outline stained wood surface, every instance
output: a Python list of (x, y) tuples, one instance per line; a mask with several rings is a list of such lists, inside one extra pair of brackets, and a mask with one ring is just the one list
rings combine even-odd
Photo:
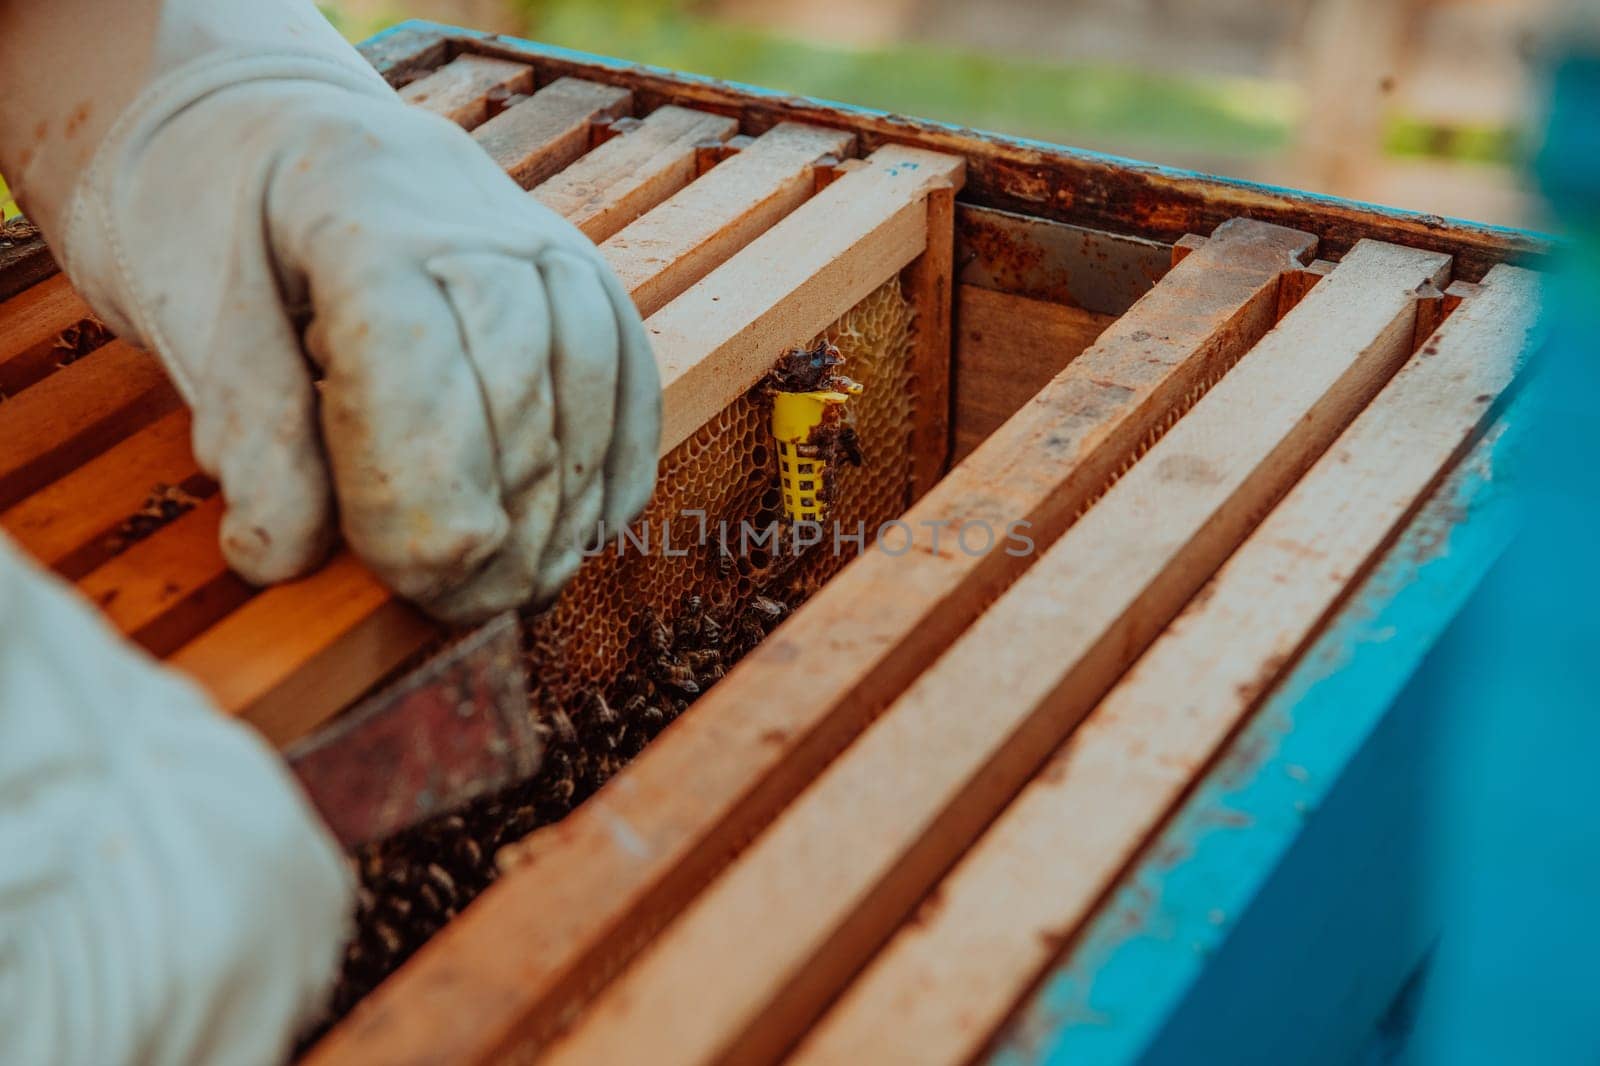
[(1285, 315), (1297, 305), (1319, 282), (1333, 271), (1335, 264), (1326, 260), (1315, 260), (1303, 270), (1295, 272), (1286, 278), (1280, 301), (1279, 316)]
[[(321, 573), (248, 599), (248, 589), (228, 573), (213, 538), (220, 499), (117, 556), (105, 546), (104, 532), (136, 508), (156, 482), (182, 465), (176, 436), (166, 432), (118, 439), (176, 408), (176, 399), (150, 358), (121, 345), (93, 355), (106, 365), (55, 373), (8, 407), (0, 435), (15, 432), (30, 450), (14, 449), (0, 475), (0, 506), (8, 506), (59, 477), (67, 480), (6, 513), (53, 564), (66, 566), (125, 632), (190, 672), (232, 713), (241, 714), (279, 742), (290, 740), (317, 724), (436, 636), (437, 631), (410, 608), (394, 602), (360, 564), (345, 556)], [(661, 199), (606, 251), (648, 310), (693, 284), (806, 198), (816, 188), (811, 163), (849, 149), (849, 136), (803, 127), (774, 130), (673, 198), (669, 186), (692, 175), (695, 144), (733, 134), (732, 121), (676, 109), (606, 143), (617, 146), (555, 199), (594, 225), (610, 224)], [(766, 284), (717, 288), (711, 315), (732, 320), (720, 333), (712, 321), (679, 332), (669, 312), (658, 345), (678, 385), (665, 400), (669, 416), (692, 431), (727, 400), (694, 388), (703, 373), (738, 394), (764, 372), (773, 352), (815, 333), (918, 254), (926, 240), (925, 199), (930, 189), (951, 184), (949, 157), (889, 152), (885, 168), (908, 164), (904, 179), (881, 190), (883, 174), (870, 168), (853, 224), (876, 221), (874, 210), (892, 216), (855, 249), (835, 246), (835, 261), (816, 264), (820, 279), (801, 275), (812, 241), (800, 229), (765, 244), (754, 270), (777, 258), (791, 265)], [(590, 121), (626, 110), (626, 92), (568, 79), (507, 110), (476, 132), (493, 147), (515, 118), (521, 154), (501, 162), (535, 178), (587, 148)], [(491, 90), (530, 88), (502, 65), (468, 62), (423, 79), (407, 98), (471, 125), (471, 108)], [(97, 491), (131, 464), (149, 462), (149, 473), (125, 485), (63, 518), (67, 495)], [(170, 566), (172, 579), (148, 584), (144, 576)], [(82, 462), (110, 445), (113, 452), (91, 467)], [(544, 137), (522, 115), (540, 115)], [(55, 306), (72, 307), (52, 289)], [(699, 412), (685, 406), (716, 401)]]
[(360, 695), (377, 680), (438, 635), (438, 629), (411, 606), (393, 597), (352, 554), (343, 552), (308, 578), (266, 589), (172, 654), (167, 662), (200, 681), (222, 711), (245, 718), (270, 741), (281, 746), (297, 738)]
[(119, 341), (113, 341), (7, 399), (0, 408), (0, 508), (7, 508), (67, 473), (125, 437), (179, 407), (181, 400), (154, 357)]
[[(925, 198), (929, 189), (959, 179), (959, 160), (911, 150), (888, 150), (884, 159), (861, 170), (859, 202), (841, 225), (835, 208), (785, 229), (801, 210), (764, 234), (648, 322), (658, 362), (663, 365), (665, 421), (679, 434), (663, 433), (662, 455), (761, 377), (777, 351), (817, 333), (917, 255), (926, 239)], [(313, 576), (265, 591), (178, 650), (170, 660), (200, 681), (229, 712), (239, 714), (280, 744), (298, 737), (336, 712), (381, 676), (438, 637), (438, 630), (390, 596), (366, 569), (346, 554)], [(215, 551), (207, 558), (222, 581), (223, 562)], [(250, 648), (249, 664), (240, 666), (241, 648)], [(681, 306), (699, 293), (702, 299), (685, 312)], [(807, 212), (826, 192), (802, 207)], [(826, 229), (833, 241), (816, 239)]]
[(814, 188), (813, 165), (828, 153), (844, 153), (853, 141), (847, 133), (793, 124), (780, 124), (600, 245), (601, 252), (628, 290), (641, 314), (649, 316), (811, 197)]
[(1193, 778), (1310, 643), (1354, 579), (1371, 564), (1471, 442), (1525, 352), (1539, 311), (1539, 283), (1531, 273), (1502, 265), (1489, 273), (1488, 287), (1427, 342), (1258, 528), (980, 841), (808, 1036), (791, 1063), (959, 1063), (971, 1060), (1179, 800)]
[(37, 284), (41, 284), (59, 272), (59, 268), (36, 228), (22, 218), (18, 217), (0, 224), (0, 300), (9, 300)]
[(137, 541), (78, 581), (78, 587), (118, 629), (156, 656), (169, 654), (248, 599), (254, 590), (220, 563), (218, 538), (223, 509), (222, 496), (213, 495), (153, 536)]
[(541, 182), (581, 156), (590, 146), (592, 124), (603, 119), (620, 117), (631, 109), (631, 96), (626, 90), (572, 78), (561, 78), (474, 128), (473, 136), (497, 164), (526, 189)]
[(1046, 547), (1187, 397), (1253, 345), (1273, 324), (1281, 275), (1304, 261), (1316, 244), (1308, 235), (1241, 221), (1222, 228), (1204, 251), (1173, 270), (1046, 389), (905, 515), (918, 541), (900, 556), (868, 551), (828, 584), (591, 801), (518, 847), (522, 860), (317, 1047), (309, 1063), (479, 1062), (534, 1052), (650, 934), (680, 912), (720, 866), (760, 830), (1023, 569), (1026, 561), (998, 550), (982, 555), (933, 550), (932, 531), (971, 521), (999, 529), (1022, 520), (1039, 547)]
[[(1286, 276), (1280, 292), (1279, 317), (1284, 316), (1297, 305), (1312, 288), (1332, 271), (1336, 264), (1328, 260), (1318, 259)], [(1172, 246), (1172, 261), (1175, 265), (1192, 252), (1203, 246), (1206, 238), (1196, 235), (1186, 235)]]
[(1444, 291), (1444, 307), (1446, 314), (1451, 313), (1458, 308), (1463, 301), (1478, 293), (1480, 285), (1461, 281), (1454, 281)]
[(0, 338), (0, 398), (12, 395), (51, 372), (61, 358), (61, 352), (55, 349), (55, 341), (65, 331), (92, 316), (90, 310), (72, 288), (64, 275), (56, 275), (13, 297), (0, 306), (0, 321), (6, 322), (4, 333)]
[(489, 108), (488, 97), (492, 90), (521, 94), (533, 93), (533, 70), (529, 65), (485, 56), (465, 54), (399, 90), (400, 96), (406, 102), (441, 115), (470, 130), (482, 124), (488, 117)]
[(856, 131), (864, 152), (891, 142), (962, 155), (970, 168), (963, 199), (974, 204), (1169, 243), (1188, 233), (1205, 233), (1232, 217), (1245, 217), (1315, 233), (1323, 240), (1322, 254), (1334, 259), (1365, 237), (1456, 255), (1459, 276), (1475, 281), (1494, 263), (1520, 260), (1524, 266), (1542, 266), (1551, 249), (1544, 235), (1393, 209), (1108, 157), (1102, 154), (786, 94), (764, 92), (701, 77), (653, 68), (630, 67), (620, 73), (614, 62), (531, 43), (484, 37), (433, 27), (378, 41), (367, 52), (381, 68), (403, 73), (430, 61), (444, 41), (475, 51), (537, 63), (545, 76), (624, 77), (639, 100), (738, 114), (746, 131), (757, 132), (781, 121), (796, 121)]
[(959, 462), (1026, 403), (1066, 365), (1094, 343), (1116, 317), (963, 284), (956, 289), (956, 341), (951, 386), (955, 398), (953, 461)]
[(1244, 358), (928, 669), (771, 827), (610, 985), (548, 1054), (549, 1063), (621, 1062), (647, 1048), (651, 1062), (769, 1061), (786, 1049), (1111, 684), (1410, 354), (1417, 285), (1448, 280), (1448, 257), (1363, 241), (1298, 308)]
[(667, 105), (652, 112), (635, 128), (605, 142), (564, 170), (534, 188), (531, 195), (575, 223), (592, 241), (603, 241), (682, 188), (695, 176), (695, 150), (698, 143), (723, 141), (737, 133), (738, 123), (732, 118)]
[[(846, 663), (836, 676), (823, 676), (818, 688), (845, 686), (855, 709), (825, 722), (763, 718), (765, 708), (749, 701), (758, 688), (737, 689), (758, 712), (746, 731), (728, 727), (734, 693), (722, 702), (722, 738), (712, 729), (699, 731), (677, 749), (678, 755), (694, 758), (623, 779), (603, 796), (611, 806), (590, 805), (600, 812), (577, 825), (571, 834), (545, 833), (526, 849), (541, 874), (557, 863), (565, 873), (570, 851), (588, 848), (603, 856), (607, 849), (627, 850), (641, 845), (654, 850), (646, 856), (634, 855), (626, 862), (602, 860), (600, 879), (579, 877), (568, 902), (576, 902), (573, 942), (591, 936), (586, 945), (598, 944), (612, 956), (582, 954), (588, 947), (556, 953), (554, 962), (524, 957), (512, 963), (489, 950), (488, 978), (447, 966), (425, 996), (411, 999), (409, 1009), (416, 1020), (411, 1032), (417, 1039), (399, 1050), (426, 1049), (435, 1036), (439, 1045), (473, 1046), (473, 1040), (461, 1041), (454, 1016), (444, 1011), (460, 995), (467, 995), (465, 1015), (470, 1021), (488, 1018), (488, 1028), (474, 1046), (513, 1050), (538, 1041), (542, 1021), (528, 1021), (539, 1013), (528, 1004), (535, 1000), (544, 1005), (579, 1002), (588, 992), (563, 982), (554, 994), (547, 982), (552, 970), (560, 970), (558, 980), (587, 982), (608, 971), (614, 960), (630, 952), (643, 932), (681, 910), (683, 899), (710, 876), (711, 872), (781, 808), (869, 717), (868, 704), (873, 698), (898, 691), (908, 679), (913, 659), (901, 656), (901, 646), (860, 651), (851, 641), (856, 635), (874, 636), (872, 627), (835, 632), (797, 620), (786, 628), (801, 637), (826, 637)], [(970, 139), (978, 169), (979, 194), (1003, 206), (1074, 212), (1079, 220), (1116, 216), (1120, 225), (1131, 211), (1143, 213), (1148, 230), (1172, 235), (1202, 219), (1214, 219), (1241, 209), (1258, 209), (1270, 217), (1325, 227), (1334, 236), (1332, 251), (1341, 250), (1354, 235), (1380, 227), (1400, 236), (1465, 249), (1476, 264), (1507, 254), (1512, 245), (1537, 249), (1539, 241), (1428, 220), (1379, 215), (1365, 208), (1307, 200), (1255, 190), (1239, 192), (1202, 179), (1176, 179), (1157, 171), (1119, 167), (1114, 181), (1106, 178), (1103, 164), (1090, 160), (1061, 160), (1061, 154), (1022, 149), (1012, 144)], [(369, 579), (347, 555), (328, 569), (336, 576), (320, 588), (318, 605), (360, 638), (356, 646), (373, 654), (357, 670), (345, 670), (340, 663), (328, 662), (323, 680), (332, 679), (333, 689), (354, 686), (351, 697), (362, 689), (357, 676), (367, 671), (381, 672), (385, 658), (414, 638), (403, 633), (407, 626), (424, 624), (405, 606), (376, 595)], [(1167, 367), (1158, 384), (1142, 383), (1130, 389), (1131, 398), (1107, 391), (1104, 396), (1114, 425), (1099, 443), (1105, 454), (1081, 454), (1086, 428), (1067, 420), (1085, 470), (1114, 473), (1119, 466), (1109, 443), (1144, 420), (1145, 437), (1128, 436), (1124, 443), (1141, 441), (1160, 431), (1169, 412), (1206, 381), (1207, 375), (1227, 362), (1220, 355), (1226, 346), (1216, 345), (1203, 358), (1196, 356), (1178, 368)], [(770, 763), (738, 786), (747, 790), (732, 797), (728, 778), (709, 775), (710, 800), (687, 799), (680, 809), (681, 777), (674, 785), (670, 773), (702, 766), (718, 739), (728, 739), (731, 757), (768, 748), (779, 749), (773, 758), (802, 748), (799, 770), (772, 775)], [(246, 671), (234, 694), (253, 688), (275, 707), (270, 722), (295, 720), (306, 698), (316, 694), (303, 688), (290, 660), (297, 654), (315, 662), (318, 652), (309, 642), (297, 652), (277, 659), (261, 671)], [(956, 631), (1015, 575), (1003, 564), (982, 568), (982, 580), (969, 576), (961, 579)], [(885, 136), (904, 136), (947, 147), (959, 147), (953, 131), (934, 130), (914, 123), (886, 119), (867, 123), (865, 142), (870, 148)], [(255, 607), (254, 622), (294, 633), (303, 619), (299, 607), (268, 592), (246, 607), (245, 613)], [(751, 677), (783, 678), (783, 661), (796, 659), (800, 645), (781, 634), (768, 643), (771, 649), (745, 665), (756, 668)], [(837, 115), (823, 108), (775, 101), (753, 105), (747, 114), (752, 132), (772, 125), (772, 114), (808, 114), (821, 122)], [(1082, 493), (1067, 492), (1068, 507), (1046, 506), (1041, 543), (1049, 543), (1070, 521), (1075, 503), (1090, 499), (1099, 489), (1086, 487)], [(240, 667), (237, 658), (225, 663), (221, 644), (199, 642), (189, 645), (190, 661), (205, 662), (219, 672)], [(955, 634), (935, 624), (902, 641), (931, 651), (920, 663), (948, 645)], [(640, 79), (646, 101), (659, 101), (678, 81), (647, 74)], [(708, 84), (699, 96), (684, 97), (719, 106), (748, 99)], [(1227, 328), (1244, 329), (1269, 314), (1252, 298), (1249, 314), (1239, 313)], [(1280, 312), (1293, 304), (1290, 285), (1275, 284)], [(853, 671), (863, 663), (884, 665), (883, 678), (858, 675)], [(927, 577), (943, 564), (918, 562), (914, 573)], [(653, 821), (645, 805), (655, 804), (670, 812)], [(439, 1003), (439, 1013), (415, 1008), (417, 1003)], [(614, 907), (622, 895), (642, 906)], [(236, 647), (248, 629), (240, 627), (231, 634)], [(608, 923), (601, 938), (594, 938), (595, 922)], [(713, 704), (710, 696), (696, 707), (696, 716)], [(565, 60), (551, 69), (583, 69)], [(1087, 407), (1078, 413), (1081, 424), (1091, 420)], [(561, 888), (551, 899), (562, 902), (568, 889)], [(849, 621), (839, 609), (832, 617), (833, 622)], [(602, 878), (620, 871), (621, 877), (614, 884)], [(998, 511), (999, 503), (988, 499), (981, 505)], [(516, 943), (519, 947), (538, 939), (532, 934)], [(1093, 420), (1100, 420), (1105, 410), (1095, 406)], [(969, 481), (968, 492), (988, 482)], [(662, 832), (662, 825), (676, 820), (676, 828)], [(441, 972), (437, 965), (426, 971), (438, 978)], [(1445, 310), (1459, 294), (1443, 299)], [(923, 540), (917, 549), (924, 552), (929, 545)], [(489, 933), (480, 926), (479, 941)], [(1058, 467), (1047, 476), (1061, 477)], [(469, 958), (447, 953), (442, 958)], [(926, 511), (937, 519), (943, 512)], [(548, 923), (548, 911), (538, 918)], [(398, 1054), (381, 1061), (399, 1060)], [(503, 956), (511, 946), (501, 945)], [(363, 1042), (357, 1052), (369, 1049)], [(1071, 450), (1072, 439), (1062, 449)], [(992, 475), (1000, 465), (990, 465)]]
[[(126, 634), (156, 653), (171, 653), (193, 638), (198, 644), (174, 660), (190, 669), (225, 704), (280, 740), (292, 739), (323, 719), (435, 635), (409, 608), (383, 604), (374, 580), (359, 564), (340, 567), (335, 580), (316, 577), (290, 584), (259, 606), (251, 605), (219, 635), (201, 632), (248, 598), (250, 589), (229, 573), (215, 542), (220, 500), (183, 519), (118, 559), (95, 558), (92, 552), (74, 560), (85, 591)], [(650, 256), (650, 241), (620, 246), (611, 258), (637, 286), (685, 284), (695, 279), (750, 236), (745, 213), (720, 214), (709, 208), (698, 217), (680, 210), (652, 232), (688, 236), (673, 246), (687, 251), (687, 263)], [(179, 465), (173, 436), (122, 441), (101, 468), (74, 470), (48, 494), (29, 500), (21, 518), (40, 530), (40, 546), (53, 563), (86, 545), (66, 543), (86, 526), (104, 527), (105, 513), (95, 505), (73, 508), (72, 526), (43, 537), (43, 527), (57, 522), (64, 497), (104, 483), (110, 470), (131, 473), (124, 464), (162, 459), (162, 468)], [(718, 206), (739, 206), (741, 193), (763, 224), (779, 197), (764, 179), (788, 158), (842, 150), (849, 138), (823, 131), (795, 129), (770, 138), (750, 166), (739, 167), (713, 189)], [(240, 671), (221, 650), (258, 619), (264, 627), (242, 645), (258, 649), (264, 639), (276, 640), (290, 605), (303, 595), (310, 604), (337, 587), (351, 609), (309, 615), (284, 656), (262, 653), (255, 669)], [(551, 112), (583, 115), (585, 146), (590, 104), (616, 102), (624, 93), (570, 80), (542, 91), (554, 98)], [(782, 193), (812, 187), (808, 170), (798, 164)], [(305, 661), (306, 677), (296, 677), (296, 656), (326, 640), (327, 648)], [(125, 489), (113, 496), (124, 517), (142, 502)], [(131, 482), (144, 494), (162, 476), (154, 467)], [(341, 660), (346, 650), (356, 657), (349, 665)]]
[(183, 407), (157, 420), (0, 514), (0, 525), (27, 553), (70, 580), (76, 579), (106, 560), (112, 552), (105, 543), (122, 521), (139, 509), (156, 484), (181, 485), (199, 476), (190, 446), (191, 418)]
[(927, 247), (905, 272), (905, 288), (916, 311), (910, 359), (913, 408), (911, 482), (908, 505), (929, 491), (947, 469), (952, 447), (953, 344), (952, 337), (954, 269), (954, 190), (936, 190), (928, 197)]
[(814, 336), (923, 252), (927, 241), (929, 192), (960, 186), (963, 170), (960, 158), (889, 145), (827, 187), (646, 321), (662, 376), (665, 405), (662, 434), (663, 452), (677, 445), (761, 377), (784, 348)]

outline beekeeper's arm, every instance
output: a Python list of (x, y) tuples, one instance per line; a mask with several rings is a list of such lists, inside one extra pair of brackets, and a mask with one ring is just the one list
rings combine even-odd
[(322, 558), (336, 530), (391, 588), (447, 619), (467, 619), (551, 595), (579, 564), (583, 540), (603, 517), (612, 528), (640, 510), (654, 482), (660, 397), (655, 367), (635, 309), (588, 239), (521, 190), (454, 123), (406, 106), (306, 0), (0, 0), (0, 169), (80, 292), (120, 335), (158, 351), (193, 411), (195, 455), (224, 491), (223, 554), (244, 577), (264, 584), (302, 573)]
[(283, 1058), (301, 1020), (315, 1013), (336, 970), (350, 916), (352, 880), (343, 858), (292, 784), (280, 760), (256, 735), (213, 710), (192, 685), (162, 670), (115, 635), (85, 602), (32, 566), (0, 534), (0, 1061), (10, 1066), (86, 1066), (271, 1063)]
[[(615, 522), (643, 505), (653, 474), (659, 415), (654, 369), (636, 315), (587, 242), (503, 177), (459, 128), (405, 108), (303, 0), (0, 0), (0, 168), (80, 291), (117, 331), (159, 353), (194, 411), (195, 453), (226, 495), (223, 552), (245, 576), (266, 583), (313, 566), (339, 530), (385, 581), (443, 616), (463, 619), (550, 593), (578, 564), (577, 535), (601, 516)], [(115, 638), (84, 604), (0, 542), (0, 1061), (10, 1064), (261, 1063), (278, 1059), (333, 977), (351, 888), (335, 849), (268, 748), (208, 708), (200, 694)]]

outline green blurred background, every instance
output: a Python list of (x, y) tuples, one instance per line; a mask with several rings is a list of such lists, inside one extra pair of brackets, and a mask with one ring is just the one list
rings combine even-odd
[(1556, 0), (778, 0), (332, 0), (319, 5), (347, 37), (357, 41), (408, 17), (427, 18), (738, 81), (1212, 172), (1515, 226), (1539, 223), (1518, 167), (1524, 131), (1540, 124), (1534, 110), (1540, 34)]

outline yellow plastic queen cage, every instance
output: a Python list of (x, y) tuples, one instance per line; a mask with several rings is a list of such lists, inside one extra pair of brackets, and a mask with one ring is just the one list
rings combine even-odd
[(851, 396), (860, 394), (863, 386), (838, 377), (841, 388), (806, 392), (774, 392), (773, 397), (772, 432), (777, 443), (781, 495), (786, 515), (790, 521), (820, 522), (826, 515), (827, 505), (822, 496), (823, 484), (833, 457), (815, 454), (803, 454), (803, 450), (828, 416), (828, 408), (845, 404)]

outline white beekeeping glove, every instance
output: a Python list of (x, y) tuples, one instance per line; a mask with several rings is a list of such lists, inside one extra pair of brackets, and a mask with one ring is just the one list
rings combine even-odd
[(660, 415), (657, 371), (635, 309), (588, 240), (517, 187), (458, 126), (406, 106), (305, 0), (55, 0), (0, 5), (0, 167), (80, 291), (119, 333), (158, 351), (194, 412), (194, 451), (226, 493), (223, 554), (244, 577), (263, 584), (301, 573), (321, 559), (337, 522), (350, 546), (395, 590), (449, 620), (465, 620), (553, 594), (579, 564), (583, 539), (602, 518), (611, 528), (638, 513), (653, 486)]
[(337, 968), (351, 910), (353, 883), (344, 861), (276, 756), (255, 734), (209, 708), (199, 691), (125, 644), (71, 591), (29, 566), (0, 536), (0, 1061), (10, 1066), (84, 1066), (269, 1063), (282, 1060), (300, 1022), (316, 1009)]

